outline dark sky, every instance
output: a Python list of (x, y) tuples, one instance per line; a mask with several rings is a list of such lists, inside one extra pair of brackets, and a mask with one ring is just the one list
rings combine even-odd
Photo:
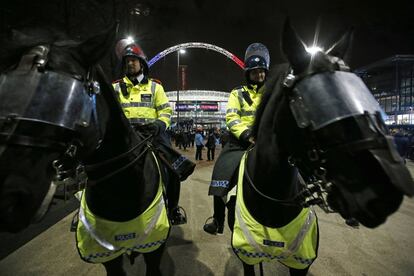
[[(289, 16), (295, 28), (306, 43), (312, 43), (318, 21), (320, 26), (319, 39), (322, 46), (328, 48), (349, 26), (354, 28), (354, 40), (347, 60), (353, 69), (396, 54), (414, 54), (414, 1), (404, 0), (384, 1), (328, 0), (301, 1), (289, 0), (257, 0), (253, 1), (239, 0), (137, 0), (133, 1), (105, 0), (27, 1), (18, 0), (3, 6), (3, 31), (6, 26), (45, 23), (63, 27), (72, 34), (83, 38), (98, 31), (115, 18), (120, 20), (119, 38), (129, 34), (136, 37), (149, 58), (168, 47), (185, 42), (204, 42), (217, 45), (243, 58), (246, 47), (252, 42), (261, 42), (269, 48), (272, 64), (280, 63), (285, 61), (280, 50), (280, 32), (285, 18)], [(222, 55), (202, 49), (189, 49), (179, 62), (188, 66), (188, 85), (190, 89), (211, 89), (227, 91), (244, 81), (243, 73), (237, 65)], [(162, 81), (166, 90), (176, 90), (176, 80), (177, 54), (170, 54), (151, 67), (151, 74)], [(146, 15), (132, 16), (128, 13), (134, 8), (150, 12)]]

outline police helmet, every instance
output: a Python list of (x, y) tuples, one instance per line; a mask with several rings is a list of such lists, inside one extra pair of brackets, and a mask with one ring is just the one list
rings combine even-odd
[(127, 46), (126, 46), (123, 52), (122, 58), (124, 63), (125, 63), (125, 58), (128, 57), (134, 57), (140, 60), (141, 64), (141, 65), (143, 68), (143, 74), (146, 75), (148, 74), (148, 70), (149, 68), (146, 55), (144, 53), (140, 46), (136, 44), (131, 44)]
[(263, 44), (259, 43), (253, 43), (248, 46), (246, 50), (244, 63), (245, 61), (245, 70), (246, 72), (254, 69), (259, 69), (257, 68), (263, 69), (267, 71), (269, 70), (270, 58), (269, 52), (267, 48)]

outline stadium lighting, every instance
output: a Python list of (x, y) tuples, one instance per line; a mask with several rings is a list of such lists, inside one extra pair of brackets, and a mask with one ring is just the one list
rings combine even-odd
[(179, 70), (180, 64), (180, 56), (181, 54), (185, 54), (185, 49), (181, 49), (177, 51), (177, 100), (176, 104), (177, 120), (177, 128), (180, 129), (179, 120), (180, 120), (179, 116), (180, 116), (179, 104), (180, 104), (179, 96), (180, 88), (180, 74)]
[(128, 36), (126, 39), (128, 44), (131, 44), (135, 42), (132, 36)]
[(314, 55), (319, 52), (323, 52), (323, 49), (317, 46), (312, 46), (310, 47), (306, 47), (306, 51), (313, 56)]

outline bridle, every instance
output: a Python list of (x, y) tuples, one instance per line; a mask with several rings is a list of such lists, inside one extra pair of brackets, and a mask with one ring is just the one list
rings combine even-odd
[[(327, 213), (336, 212), (329, 205), (327, 201), (327, 197), (333, 186), (332, 182), (328, 179), (327, 159), (327, 155), (332, 151), (342, 150), (355, 154), (360, 151), (370, 149), (384, 148), (389, 146), (392, 142), (391, 138), (386, 136), (385, 131), (381, 124), (381, 116), (380, 112), (370, 112), (364, 111), (361, 117), (367, 122), (368, 128), (374, 130), (375, 135), (366, 136), (362, 135), (357, 139), (351, 142), (325, 145), (321, 146), (308, 119), (302, 112), (302, 109), (307, 109), (305, 102), (302, 98), (301, 94), (297, 92), (295, 88), (298, 83), (307, 78), (317, 74), (319, 72), (308, 70), (301, 74), (295, 75), (290, 71), (282, 81), (283, 91), (288, 97), (290, 106), (298, 127), (304, 129), (306, 136), (310, 139), (306, 146), (307, 150), (305, 154), (301, 153), (292, 153), (288, 158), (289, 165), (299, 169), (298, 179), (301, 189), (299, 193), (291, 198), (283, 199), (279, 199), (268, 196), (259, 190), (254, 184), (249, 174), (247, 167), (247, 158), (245, 158), (244, 176), (248, 184), (254, 189), (256, 193), (266, 199), (282, 205), (308, 207), (312, 205), (317, 205)], [(350, 70), (342, 60), (335, 57), (328, 57), (338, 72)]]
[[(55, 193), (57, 186), (65, 182), (62, 176), (70, 172), (63, 168), (63, 160), (75, 163), (76, 154), (79, 148), (83, 146), (82, 142), (74, 135), (80, 129), (88, 127), (93, 119), (97, 120), (96, 116), (92, 118), (96, 111), (95, 97), (99, 92), (99, 85), (90, 78), (90, 70), (85, 80), (79, 76), (72, 76), (65, 73), (47, 70), (48, 56), (50, 49), (50, 45), (38, 45), (22, 56), (19, 63), (15, 69), (0, 75), (0, 96), (2, 100), (0, 104), (0, 156), (9, 145), (15, 146), (38, 148), (60, 152), (64, 152), (60, 158), (54, 161), (52, 165), (56, 171), (56, 176), (50, 185), (49, 189), (33, 219), (38, 220), (44, 215)], [(58, 141), (53, 139), (37, 137), (16, 132), (20, 124), (35, 124), (60, 129), (64, 129), (70, 138), (65, 137), (65, 141)], [(69, 117), (59, 110), (53, 113), (49, 109), (53, 108), (55, 103), (59, 107), (63, 107), (65, 111), (73, 110)], [(57, 93), (62, 90), (67, 93)]]
[[(0, 156), (9, 145), (24, 147), (40, 148), (64, 153), (51, 163), (55, 171), (55, 175), (50, 184), (49, 189), (32, 221), (39, 221), (46, 212), (57, 188), (62, 185), (65, 192), (69, 190), (80, 190), (85, 188), (88, 178), (87, 174), (130, 157), (137, 150), (145, 145), (144, 149), (126, 164), (93, 181), (87, 185), (95, 185), (125, 170), (138, 162), (148, 149), (154, 150), (150, 141), (152, 135), (144, 137), (139, 133), (133, 132), (137, 135), (141, 136), (138, 143), (125, 152), (96, 164), (82, 164), (79, 160), (79, 155), (85, 145), (75, 134), (92, 125), (96, 128), (98, 134), (97, 149), (103, 140), (103, 134), (98, 121), (98, 115), (96, 109), (96, 97), (100, 92), (99, 82), (93, 80), (90, 67), (85, 78), (77, 75), (73, 76), (65, 73), (47, 70), (46, 66), (48, 62), (49, 45), (39, 45), (31, 49), (27, 54), (23, 55), (16, 69), (0, 76), (0, 96), (4, 106), (0, 105)], [(50, 105), (54, 94), (44, 95), (51, 91), (55, 82), (62, 85), (61, 91), (67, 91), (68, 95), (60, 93), (62, 98), (58, 99), (64, 106), (64, 110), (70, 110), (74, 109), (78, 111), (71, 114), (64, 114), (60, 118), (48, 117), (42, 117), (41, 112), (32, 107), (30, 99), (21, 105), (11, 107), (3, 103), (12, 103), (16, 97), (16, 88), (29, 90), (28, 94), (35, 100), (41, 90), (44, 97), (37, 107), (46, 109), (51, 107), (42, 105), (43, 101)], [(65, 129), (71, 138), (64, 137), (65, 141), (15, 133), (21, 123), (30, 124), (38, 124)], [(44, 82), (52, 83), (43, 85)], [(96, 70), (102, 70), (99, 66)], [(38, 86), (35, 90), (32, 86)]]
[(132, 153), (144, 146), (144, 148), (138, 155), (134, 155), (133, 160), (119, 168), (114, 170), (106, 175), (102, 176), (98, 179), (94, 179), (92, 182), (87, 185), (95, 185), (104, 181), (116, 175), (134, 165), (146, 154), (148, 150), (154, 151), (153, 144), (149, 141), (153, 138), (153, 134), (146, 137), (142, 137), (144, 136), (138, 132), (135, 133), (139, 135), (142, 140), (135, 145), (129, 150), (114, 157), (103, 161), (99, 163), (92, 164), (86, 165), (80, 165), (81, 171), (87, 174), (100, 169), (105, 166), (112, 164), (126, 158), (129, 158)]

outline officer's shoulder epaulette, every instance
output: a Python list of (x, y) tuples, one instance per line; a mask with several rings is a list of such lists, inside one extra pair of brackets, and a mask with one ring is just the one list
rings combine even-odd
[(158, 84), (162, 85), (162, 82), (159, 80), (154, 78), (150, 78), (150, 80)]
[(121, 79), (116, 80), (111, 83), (114, 84), (115, 84), (123, 81), (122, 77)]
[(236, 91), (240, 89), (243, 89), (243, 85), (240, 85), (235, 87), (231, 90), (234, 91), (236, 90)]

